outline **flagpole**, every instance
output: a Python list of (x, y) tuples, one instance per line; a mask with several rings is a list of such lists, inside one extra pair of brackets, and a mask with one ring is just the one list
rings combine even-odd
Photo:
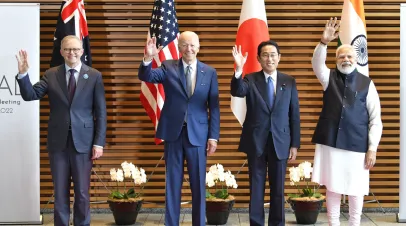
[[(397, 215), (397, 223), (406, 223), (406, 177), (405, 173), (406, 169), (406, 145), (405, 141), (406, 137), (406, 107), (405, 103), (406, 99), (406, 68), (404, 64), (400, 63), (400, 155), (399, 162), (400, 160), (399, 175), (399, 212)], [(400, 9), (400, 29), (400, 62), (406, 61), (406, 29), (404, 28), (406, 25), (406, 3), (402, 3)]]

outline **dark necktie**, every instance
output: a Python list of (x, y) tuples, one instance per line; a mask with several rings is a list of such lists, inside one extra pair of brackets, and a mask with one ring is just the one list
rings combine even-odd
[(71, 69), (69, 70), (70, 74), (68, 86), (69, 103), (70, 102), (71, 104), (75, 93), (76, 87), (76, 80), (74, 74), (76, 70), (75, 69)]
[(274, 87), (272, 78), (269, 75), (267, 84), (268, 86), (267, 92), (268, 94), (269, 104), (272, 110), (273, 107), (275, 94), (274, 93)]
[(191, 67), (189, 64), (186, 68), (185, 76), (186, 78), (186, 86), (187, 94), (189, 98), (192, 96), (192, 88), (191, 71)]

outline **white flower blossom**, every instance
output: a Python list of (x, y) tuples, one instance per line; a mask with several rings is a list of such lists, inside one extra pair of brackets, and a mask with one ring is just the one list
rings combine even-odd
[(293, 167), (289, 168), (290, 173), (289, 177), (290, 175), (290, 181), (295, 183), (300, 181), (300, 168), (298, 167)]
[(206, 173), (206, 183), (208, 186), (209, 187), (213, 187), (215, 184), (213, 177), (212, 171), (211, 173), (210, 171)]
[(146, 182), (146, 177), (145, 170), (141, 168), (139, 170), (138, 167), (135, 167), (132, 172), (133, 179), (135, 184), (137, 185), (141, 185), (141, 184)]
[(123, 182), (124, 180), (124, 174), (122, 169), (118, 169), (117, 172), (117, 181), (119, 182)]
[(213, 180), (214, 181), (218, 180), (219, 176), (218, 170), (216, 165), (212, 165), (210, 168), (209, 172), (211, 172)]
[(125, 163), (124, 161), (121, 165), (123, 169), (124, 173), (124, 177), (127, 178), (131, 178), (131, 168), (130, 164), (125, 161)]
[(115, 168), (114, 168), (110, 169), (111, 182), (112, 181), (117, 181), (117, 170), (116, 172)]
[(216, 183), (223, 182), (224, 182), (227, 187), (237, 188), (238, 186), (234, 176), (229, 169), (227, 172), (224, 172), (224, 167), (220, 164), (215, 164), (210, 167), (209, 172), (206, 173), (206, 183), (208, 187), (212, 187), (216, 185)]
[(300, 168), (301, 174), (301, 178), (303, 178), (303, 177), (307, 179), (311, 178), (311, 174), (313, 170), (312, 166), (311, 168), (311, 163), (306, 161), (301, 163), (300, 163), (298, 167)]

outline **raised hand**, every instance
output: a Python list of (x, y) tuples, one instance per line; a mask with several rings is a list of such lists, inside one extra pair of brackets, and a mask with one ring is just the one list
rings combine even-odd
[(337, 18), (335, 17), (334, 19), (332, 18), (331, 17), (329, 21), (327, 21), (321, 40), (323, 43), (327, 44), (331, 41), (335, 39), (339, 36), (339, 32), (336, 31), (339, 29), (340, 25), (341, 22), (337, 22)]
[(154, 57), (162, 50), (163, 46), (159, 46), (159, 48), (156, 47), (156, 37), (151, 37), (153, 38), (148, 37), (146, 45), (146, 51), (144, 55), (144, 60), (146, 61), (150, 61)]
[(27, 73), (29, 68), (28, 61), (28, 56), (26, 51), (25, 50), (21, 50), (20, 49), (18, 57), (16, 54), (16, 58), (18, 63), (18, 70), (19, 74), (23, 74)]
[(235, 45), (232, 52), (236, 66), (236, 71), (242, 71), (242, 69), (247, 60), (248, 52), (245, 53), (245, 56), (242, 55), (241, 48), (241, 44), (237, 50), (237, 45)]

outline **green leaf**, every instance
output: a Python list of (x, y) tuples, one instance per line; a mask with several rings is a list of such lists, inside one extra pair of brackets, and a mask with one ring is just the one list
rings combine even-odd
[(209, 199), (215, 197), (208, 191), (210, 190), (206, 189), (206, 198), (208, 198)]
[(303, 196), (304, 197), (313, 197), (313, 193), (314, 194), (312, 189), (310, 188), (304, 188), (303, 190), (302, 188)]
[(229, 195), (226, 189), (220, 189), (216, 191), (215, 196), (216, 198), (225, 199), (229, 196)]
[(131, 195), (135, 194), (135, 192), (134, 188), (130, 188), (127, 192), (127, 195)]
[(287, 195), (291, 198), (297, 198), (301, 196), (298, 194), (289, 194)]
[(118, 191), (113, 191), (110, 196), (111, 198), (116, 199), (122, 199), (126, 198), (123, 196), (125, 195)]

